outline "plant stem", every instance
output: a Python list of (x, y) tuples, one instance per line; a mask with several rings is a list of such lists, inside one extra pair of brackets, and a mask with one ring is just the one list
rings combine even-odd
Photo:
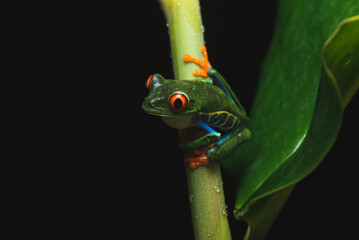
[(187, 180), (192, 217), (195, 239), (211, 239), (226, 240), (231, 238), (224, 198), (220, 167), (219, 163), (214, 163), (199, 167), (195, 171), (186, 166)]
[(198, 0), (159, 0), (163, 10), (167, 19), (169, 30), (171, 47), (173, 67), (175, 79), (193, 79), (195, 78), (192, 72), (194, 69), (201, 70), (196, 64), (190, 63), (185, 63), (183, 60), (183, 55), (187, 53), (196, 58), (200, 59), (202, 58), (201, 47), (204, 43), (203, 30), (200, 9)]
[[(211, 239), (226, 240), (231, 238), (227, 215), (222, 183), (220, 167), (219, 163), (210, 163), (193, 170), (186, 166), (187, 182), (189, 191), (189, 195), (195, 239), (199, 240), (206, 239)], [(204, 43), (203, 30), (199, 2), (198, 0), (159, 0), (168, 22), (172, 54), (173, 68), (176, 79), (194, 79), (193, 70), (195, 69), (200, 70), (196, 64), (190, 63), (185, 63), (182, 56), (187, 53), (196, 58), (202, 59), (201, 47)]]

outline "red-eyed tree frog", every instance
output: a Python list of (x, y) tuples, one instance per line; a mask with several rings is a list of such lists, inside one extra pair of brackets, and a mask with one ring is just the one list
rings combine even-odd
[(206, 147), (210, 148), (204, 158), (192, 158), (193, 161), (189, 160), (191, 169), (194, 169), (208, 162), (207, 157), (212, 161), (219, 161), (223, 159), (227, 156), (242, 143), (246, 140), (250, 138), (251, 133), (246, 127), (249, 120), (244, 109), (226, 81), (209, 63), (206, 47), (202, 46), (201, 50), (204, 57), (203, 61), (194, 58), (187, 54), (183, 56), (184, 61), (189, 62), (193, 62), (202, 67), (201, 71), (194, 70), (193, 75), (205, 77), (204, 78), (191, 80), (169, 80), (164, 78), (159, 74), (154, 74), (149, 77), (145, 83), (149, 93), (142, 105), (143, 110), (147, 113), (152, 115), (161, 116), (164, 122), (171, 127), (179, 129), (185, 129), (193, 127), (197, 127), (205, 130), (206, 134), (194, 139), (187, 143), (179, 146), (186, 151), (194, 151), (195, 156), (200, 154), (197, 152)]

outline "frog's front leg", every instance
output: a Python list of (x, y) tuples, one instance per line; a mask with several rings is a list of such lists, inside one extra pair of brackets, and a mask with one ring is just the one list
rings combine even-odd
[(226, 157), (235, 149), (241, 144), (245, 141), (250, 138), (251, 133), (249, 129), (245, 128), (243, 129), (238, 129), (231, 132), (222, 137), (208, 152), (208, 157), (213, 161), (220, 161), (224, 159)]
[(202, 61), (197, 59), (193, 57), (188, 54), (186, 54), (183, 56), (183, 60), (187, 62), (192, 62), (200, 66), (202, 69), (201, 71), (195, 70), (193, 70), (193, 74), (196, 76), (201, 76), (207, 78), (210, 76), (207, 73), (207, 72), (211, 67), (210, 63), (209, 63), (207, 51), (205, 46), (204, 45), (201, 47), (201, 51), (204, 57), (204, 60)]
[(221, 134), (215, 131), (207, 125), (201, 121), (197, 119), (197, 125), (206, 131), (200, 131), (194, 134), (189, 134), (187, 129), (179, 129), (179, 135), (181, 142), (180, 147), (185, 153), (184, 162), (189, 165), (190, 169), (195, 169), (202, 165), (206, 165), (209, 161), (207, 153), (209, 148), (211, 148), (213, 143), (217, 142), (221, 138)]
[(218, 132), (214, 130), (206, 124), (200, 120), (198, 119), (196, 122), (196, 124), (207, 132), (207, 134), (196, 139), (188, 143), (184, 144), (180, 144), (180, 148), (181, 148), (184, 150), (193, 150), (202, 149), (200, 148), (206, 147), (216, 142), (221, 138), (221, 134)]

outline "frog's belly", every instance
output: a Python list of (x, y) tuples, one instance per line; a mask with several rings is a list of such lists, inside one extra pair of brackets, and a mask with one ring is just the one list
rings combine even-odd
[(169, 126), (173, 128), (179, 129), (183, 129), (195, 126), (195, 124), (193, 124), (193, 115), (188, 115), (186, 116), (176, 116), (166, 117), (162, 117), (162, 120)]

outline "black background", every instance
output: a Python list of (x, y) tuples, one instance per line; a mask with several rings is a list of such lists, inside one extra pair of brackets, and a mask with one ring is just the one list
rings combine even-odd
[[(66, 170), (68, 189), (63, 197), (70, 209), (67, 219), (74, 230), (77, 222), (84, 222), (80, 229), (88, 234), (103, 236), (110, 233), (120, 236), (127, 235), (129, 239), (193, 239), (184, 167), (181, 153), (177, 146), (178, 140), (176, 130), (168, 128), (159, 118), (145, 114), (140, 106), (147, 93), (144, 83), (149, 74), (160, 73), (167, 78), (173, 77), (169, 42), (166, 21), (157, 1), (137, 0), (130, 3), (111, 1), (106, 3), (81, 6), (73, 12), (77, 17), (75, 26), (70, 27), (79, 38), (71, 48), (77, 54), (69, 56), (69, 61), (78, 63), (77, 78), (82, 82), (77, 92), (80, 99), (76, 102), (75, 121), (71, 129), (81, 129), (67, 137), (77, 151), (75, 159)], [(334, 146), (316, 170), (298, 184), (274, 224), (267, 239), (314, 239), (330, 237), (344, 239), (356, 234), (356, 220), (358, 213), (357, 179), (358, 113), (358, 95), (356, 95), (345, 111), (342, 128)], [(232, 87), (240, 97), (241, 103), (250, 112), (258, 81), (261, 63), (269, 46), (275, 20), (276, 1), (227, 1), (201, 1), (205, 38), (211, 64), (228, 79), (236, 79), (241, 76), (238, 82), (231, 82)], [(232, 215), (233, 195), (226, 193), (231, 228), (233, 239), (242, 239), (246, 225), (237, 222)], [(226, 189), (226, 177), (224, 173), (224, 185)]]

